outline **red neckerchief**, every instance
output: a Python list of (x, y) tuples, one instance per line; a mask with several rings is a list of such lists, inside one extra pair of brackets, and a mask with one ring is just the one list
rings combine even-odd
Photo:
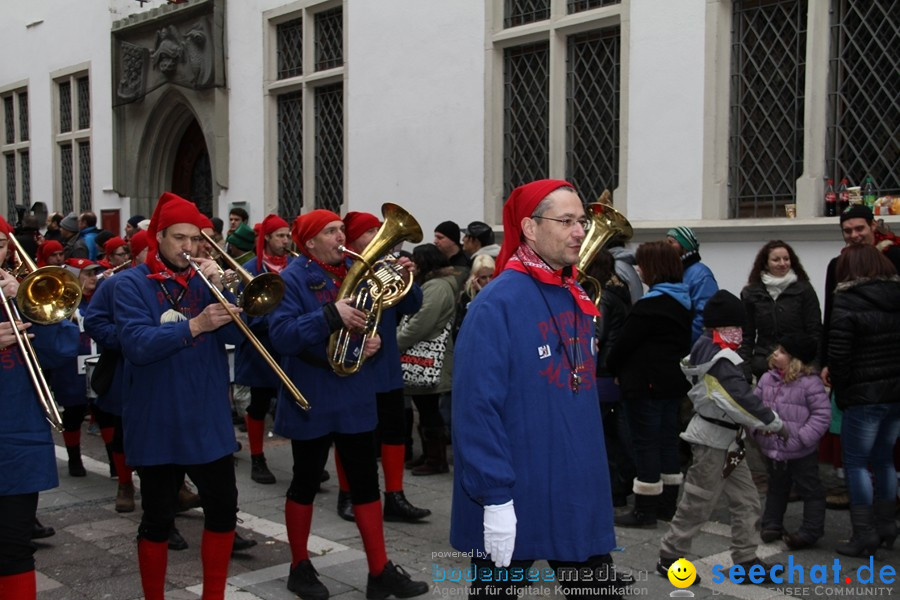
[(287, 266), (288, 259), (288, 255), (276, 256), (264, 254), (263, 259), (263, 263), (270, 272), (279, 273)]
[(732, 350), (736, 350), (739, 348), (740, 344), (728, 342), (720, 335), (719, 331), (713, 329), (713, 342), (723, 349), (727, 348)]
[(173, 279), (180, 285), (186, 289), (188, 288), (188, 283), (194, 273), (193, 267), (189, 267), (186, 271), (179, 273), (175, 273), (162, 262), (157, 251), (152, 256), (148, 253), (145, 263), (148, 267), (150, 271), (147, 278), (162, 282), (168, 279)]
[(313, 257), (309, 256), (308, 257), (311, 261), (318, 265), (324, 270), (329, 273), (337, 286), (340, 287), (347, 273), (347, 267), (345, 262), (343, 261), (338, 265), (331, 265), (324, 263)]
[(529, 275), (542, 283), (562, 287), (568, 290), (583, 313), (592, 317), (599, 317), (600, 313), (585, 291), (576, 283), (577, 269), (572, 265), (570, 277), (563, 275), (563, 270), (553, 270), (529, 245), (522, 243), (507, 263), (504, 269), (512, 269)]

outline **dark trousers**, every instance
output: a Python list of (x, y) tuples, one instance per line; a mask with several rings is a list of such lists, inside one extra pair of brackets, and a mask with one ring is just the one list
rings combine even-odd
[(761, 524), (761, 528), (779, 531), (783, 530), (783, 520), (792, 486), (796, 489), (804, 503), (803, 522), (797, 534), (810, 541), (815, 541), (823, 536), (826, 512), (824, 488), (819, 477), (817, 450), (804, 457), (785, 461), (774, 461), (767, 458), (768, 488)]
[(293, 470), (293, 478), (287, 492), (287, 499), (300, 504), (312, 504), (319, 488), (321, 474), (326, 464), (330, 448), (333, 442), (350, 486), (351, 500), (354, 505), (369, 503), (380, 499), (377, 464), (373, 431), (354, 434), (332, 433), (322, 437), (309, 440), (292, 440)]
[(610, 480), (613, 497), (623, 501), (631, 494), (635, 475), (633, 443), (625, 408), (622, 402), (609, 402), (600, 404), (603, 422), (604, 434), (610, 473)]
[(61, 416), (64, 429), (64, 431), (69, 432), (80, 431), (84, 418), (87, 413), (88, 408), (88, 404), (80, 404), (65, 407)]
[(35, 564), (33, 556), (34, 548), (31, 542), (31, 535), (34, 524), (38, 502), (38, 492), (28, 494), (0, 496), (0, 560), (0, 576), (9, 576), (28, 572), (34, 570)]
[(646, 483), (659, 483), (661, 474), (680, 474), (680, 465), (678, 445), (680, 429), (679, 412), (682, 397), (663, 399), (623, 394), (623, 401), (626, 407), (633, 442), (636, 476), (639, 481)]
[(412, 399), (419, 413), (419, 423), (422, 428), (442, 428), (444, 423), (439, 410), (439, 394), (425, 394), (421, 395), (411, 395)]
[(246, 410), (247, 415), (256, 420), (264, 420), (270, 408), (272, 399), (276, 396), (277, 392), (276, 388), (266, 387), (250, 387), (250, 394), (251, 400)]
[(212, 532), (225, 533), (235, 530), (237, 507), (237, 492), (233, 456), (229, 454), (210, 463), (194, 465), (176, 465), (172, 464), (136, 467), (141, 480), (141, 490), (143, 514), (139, 529), (139, 536), (152, 542), (164, 542), (168, 540), (169, 533), (174, 526), (174, 521), (178, 506), (177, 497), (184, 480), (184, 473), (188, 474), (198, 489), (204, 514), (204, 528)]
[(406, 441), (405, 414), (405, 407), (403, 389), (401, 388), (385, 392), (380, 392), (376, 394), (378, 417), (378, 426), (381, 442), (390, 445), (404, 445)]
[[(480, 597), (517, 597), (519, 591), (531, 585), (554, 587), (560, 586), (566, 598), (572, 599), (597, 598), (620, 598), (631, 581), (624, 583), (616, 573), (615, 567), (609, 555), (596, 555), (583, 562), (575, 562), (548, 560), (548, 564), (554, 572), (555, 578), (545, 577), (542, 569), (536, 569), (539, 581), (533, 582), (528, 580), (528, 570), (533, 566), (534, 560), (513, 560), (508, 568), (498, 568), (489, 560), (474, 558), (471, 562), (477, 570), (478, 578), (470, 584), (469, 595)], [(581, 570), (589, 570), (591, 574), (589, 577)]]

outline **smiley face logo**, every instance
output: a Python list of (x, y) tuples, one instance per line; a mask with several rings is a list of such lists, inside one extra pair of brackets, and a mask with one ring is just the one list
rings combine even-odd
[(697, 572), (693, 564), (684, 558), (680, 558), (671, 565), (668, 570), (668, 578), (671, 584), (678, 588), (687, 588), (693, 584), (697, 576)]

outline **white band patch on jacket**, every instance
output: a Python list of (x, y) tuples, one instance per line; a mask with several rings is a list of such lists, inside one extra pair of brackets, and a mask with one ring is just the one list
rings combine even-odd
[(551, 352), (549, 344), (546, 344), (538, 347), (538, 351), (539, 359), (546, 359), (551, 356)]

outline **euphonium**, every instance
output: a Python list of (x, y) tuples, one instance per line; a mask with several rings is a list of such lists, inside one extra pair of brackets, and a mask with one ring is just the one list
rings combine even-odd
[(423, 239), (421, 227), (408, 212), (396, 204), (386, 203), (382, 205), (383, 224), (361, 255), (342, 247), (342, 251), (352, 256), (355, 260), (338, 291), (336, 301), (348, 298), (354, 298), (354, 307), (366, 313), (366, 326), (364, 332), (355, 332), (343, 328), (330, 335), (328, 347), (329, 362), (336, 374), (344, 376), (356, 373), (361, 367), (365, 359), (363, 352), (365, 342), (375, 335), (382, 309), (396, 304), (411, 288), (412, 278), (403, 276), (404, 270), (398, 267), (392, 258), (383, 258), (391, 248), (403, 241), (418, 243)]
[[(601, 297), (601, 283), (585, 273), (599, 252), (615, 238), (627, 240), (633, 236), (633, 229), (625, 216), (608, 204), (600, 202), (587, 204), (586, 209), (592, 225), (581, 247), (577, 268), (578, 273), (577, 277), (579, 282), (594, 300), (595, 305), (599, 308)], [(589, 286), (594, 288), (594, 294), (590, 291)]]

